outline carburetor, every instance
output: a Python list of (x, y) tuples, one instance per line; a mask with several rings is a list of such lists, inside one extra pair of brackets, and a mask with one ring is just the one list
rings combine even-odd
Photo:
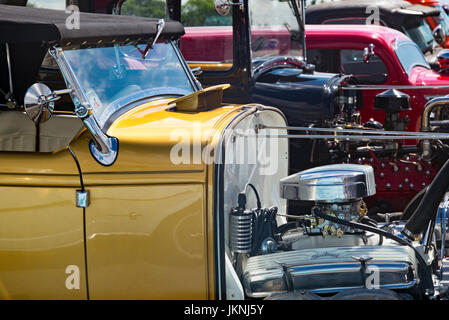
[[(337, 164), (322, 166), (310, 169), (288, 176), (280, 181), (280, 189), (281, 197), (290, 200), (313, 201), (320, 210), (328, 214), (347, 221), (357, 221), (365, 215), (366, 211), (366, 207), (363, 201), (364, 197), (370, 196), (376, 194), (373, 168), (371, 166), (352, 164)], [(340, 237), (345, 233), (353, 233), (357, 232), (349, 227), (336, 224), (317, 217), (312, 217), (310, 231), (312, 233), (319, 233), (325, 236), (330, 235)]]

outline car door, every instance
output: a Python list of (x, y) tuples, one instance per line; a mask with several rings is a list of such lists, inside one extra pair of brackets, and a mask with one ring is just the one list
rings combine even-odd
[(90, 137), (84, 134), (72, 147), (79, 160), (90, 202), (85, 211), (85, 217), (89, 294), (89, 299), (208, 299), (208, 269), (211, 261), (206, 244), (206, 201), (203, 165), (175, 165), (169, 159), (170, 150), (156, 144), (134, 145), (130, 141), (135, 141), (136, 136), (119, 136), (112, 132), (111, 136), (118, 136), (120, 143), (119, 157), (111, 167), (102, 166), (92, 157), (87, 147)]
[[(76, 191), (80, 185), (80, 179), (76, 164), (69, 151), (64, 149), (58, 151), (53, 149), (66, 145), (66, 141), (59, 130), (68, 131), (67, 122), (73, 123), (73, 127), (78, 129), (82, 126), (78, 119), (53, 117), (47, 123), (39, 125), (39, 130), (25, 114), (14, 111), (1, 111), (0, 116), (0, 291), (0, 299), (87, 299), (84, 248), (83, 209), (76, 206)], [(48, 152), (37, 152), (35, 148), (40, 145), (40, 149)]]

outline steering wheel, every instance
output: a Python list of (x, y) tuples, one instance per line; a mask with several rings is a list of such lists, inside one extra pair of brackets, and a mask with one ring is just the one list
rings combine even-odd
[(282, 68), (292, 67), (302, 69), (308, 65), (303, 61), (297, 58), (289, 56), (281, 56), (279, 57), (273, 57), (262, 63), (254, 69), (254, 79), (258, 78), (262, 75), (266, 73), (275, 69)]

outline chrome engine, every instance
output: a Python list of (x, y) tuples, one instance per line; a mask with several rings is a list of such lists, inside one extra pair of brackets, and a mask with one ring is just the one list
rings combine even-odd
[[(273, 219), (266, 219), (271, 215), (266, 215), (263, 220), (270, 223), (261, 237), (258, 233), (261, 229), (257, 219), (257, 213), (253, 214), (253, 228), (240, 228), (235, 223), (230, 231), (231, 243), (236, 243), (236, 238), (252, 241), (252, 250), (233, 250), (235, 266), (246, 296), (252, 298), (287, 299), (332, 299), (344, 293), (346, 298), (359, 299), (367, 295), (365, 290), (370, 290), (368, 295), (374, 299), (392, 298), (399, 299), (422, 298), (434, 291), (425, 288), (426, 284), (432, 283), (437, 277), (423, 279), (422, 267), (429, 271), (437, 259), (437, 251), (431, 246), (426, 246), (425, 241), (415, 241), (408, 246), (382, 234), (370, 231), (362, 225), (378, 229), (379, 226), (398, 238), (403, 223), (379, 225), (365, 215), (367, 211), (363, 198), (375, 194), (375, 183), (372, 166), (339, 164), (319, 167), (307, 170), (282, 179), (280, 183), (280, 197), (290, 200), (302, 200), (313, 201), (315, 205), (310, 214), (300, 215), (292, 219), (288, 226), (273, 226)], [(234, 221), (247, 221), (251, 211), (240, 211), (241, 218)], [(324, 219), (323, 214), (334, 219)]]

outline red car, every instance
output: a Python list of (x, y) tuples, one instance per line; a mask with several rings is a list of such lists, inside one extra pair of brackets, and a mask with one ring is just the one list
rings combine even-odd
[(366, 122), (371, 118), (383, 123), (385, 116), (385, 112), (373, 108), (375, 96), (386, 89), (382, 85), (409, 86), (448, 86), (447, 88), (441, 88), (410, 90), (400, 90), (410, 95), (411, 110), (401, 112), (400, 116), (409, 118), (408, 131), (419, 131), (422, 110), (426, 102), (433, 97), (449, 94), (449, 73), (442, 69), (436, 71), (431, 69), (417, 45), (401, 32), (388, 28), (380, 26), (352, 25), (306, 25), (307, 57), (308, 63), (314, 64), (317, 71), (352, 74), (359, 80), (360, 84), (380, 86), (380, 90), (363, 90), (364, 107), (361, 112), (362, 122)]

